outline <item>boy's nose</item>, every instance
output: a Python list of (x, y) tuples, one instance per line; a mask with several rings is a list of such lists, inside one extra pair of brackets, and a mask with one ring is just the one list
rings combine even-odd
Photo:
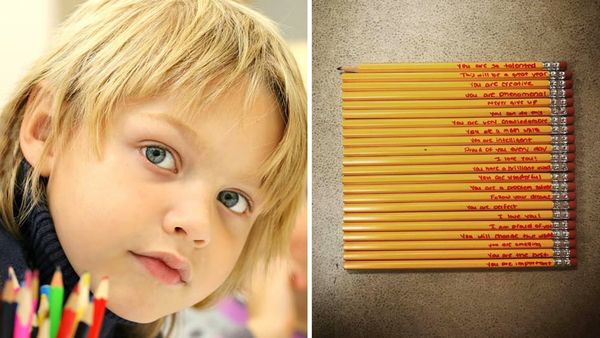
[(163, 224), (163, 229), (168, 233), (183, 236), (188, 240), (192, 241), (195, 248), (201, 248), (205, 247), (209, 244), (211, 237), (211, 225), (214, 219), (214, 198), (210, 198), (207, 193), (199, 198), (198, 194), (194, 194), (197, 196), (180, 196), (177, 200), (176, 204), (167, 215)]

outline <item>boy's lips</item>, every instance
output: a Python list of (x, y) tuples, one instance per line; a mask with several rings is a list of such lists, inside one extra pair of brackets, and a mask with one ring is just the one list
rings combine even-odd
[(170, 284), (189, 283), (191, 280), (191, 265), (188, 260), (179, 255), (173, 253), (156, 251), (139, 252), (134, 252), (130, 251), (133, 255), (144, 267), (148, 272), (163, 283)]

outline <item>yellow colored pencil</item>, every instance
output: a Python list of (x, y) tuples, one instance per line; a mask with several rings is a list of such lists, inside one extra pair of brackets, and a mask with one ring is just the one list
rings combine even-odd
[(540, 144), (548, 145), (549, 144), (563, 145), (575, 142), (575, 136), (570, 135), (485, 135), (463, 136), (433, 136), (421, 137), (417, 136), (413, 137), (390, 137), (372, 136), (360, 138), (344, 138), (342, 141), (344, 147), (350, 147), (369, 146), (373, 147), (392, 146), (396, 147), (403, 146), (424, 146), (447, 145), (476, 145), (481, 146), (499, 144), (512, 144), (517, 145)]
[(388, 193), (384, 194), (380, 193), (370, 194), (345, 194), (343, 200), (345, 204), (365, 203), (424, 202), (444, 202), (467, 201), (503, 201), (507, 202), (524, 201), (549, 201), (572, 200), (575, 198), (575, 192), (564, 193), (545, 191), (547, 192), (469, 192), (465, 193), (447, 192), (439, 192), (423, 194), (424, 193)]
[(385, 213), (408, 212), (433, 211), (500, 211), (513, 211), (520, 210), (524, 211), (531, 210), (551, 210), (558, 209), (575, 208), (575, 201), (451, 201), (437, 202), (428, 201), (424, 202), (405, 202), (401, 203), (395, 202), (389, 202), (345, 204), (343, 209), (345, 213)]
[(465, 164), (474, 163), (480, 164), (487, 163), (535, 163), (539, 162), (552, 163), (563, 163), (569, 161), (574, 161), (575, 157), (574, 153), (540, 153), (538, 154), (465, 154), (447, 155), (443, 156), (439, 155), (429, 155), (411, 156), (407, 155), (401, 156), (361, 156), (345, 157), (343, 160), (343, 166), (375, 166), (429, 164), (457, 164), (461, 163)]
[(576, 266), (576, 258), (536, 258), (534, 259), (478, 259), (456, 260), (416, 260), (394, 261), (348, 261), (344, 262), (344, 268), (361, 270), (366, 269), (370, 270), (377, 269), (451, 269), (462, 268), (466, 269), (489, 268), (563, 268)]
[(380, 231), (376, 232), (346, 232), (343, 236), (344, 241), (411, 241), (434, 240), (528, 240), (551, 239), (574, 239), (576, 235), (575, 231), (551, 230), (529, 230), (507, 231), (415, 231), (385, 232)]
[(345, 212), (343, 218), (343, 222), (383, 222), (416, 221), (460, 221), (465, 220), (469, 221), (484, 220), (563, 220), (574, 219), (576, 215), (576, 211), (567, 209), (561, 210), (528, 210), (506, 211), (502, 210), (492, 211), (441, 211), (433, 212), (429, 211), (401, 212), (389, 212), (385, 213), (375, 212), (355, 212), (351, 213)]
[(534, 71), (521, 70), (517, 71), (506, 71), (502, 72), (494, 71), (477, 71), (439, 72), (403, 73), (399, 72), (391, 73), (341, 73), (342, 82), (399, 82), (404, 81), (413, 82), (417, 81), (430, 82), (454, 81), (485, 80), (503, 81), (520, 80), (525, 80), (558, 79), (563, 80), (572, 78), (572, 72), (568, 70), (562, 71)]
[(348, 138), (381, 137), (423, 137), (444, 136), (466, 136), (479, 137), (503, 135), (540, 135), (563, 134), (572, 134), (575, 128), (571, 125), (543, 125), (541, 126), (501, 126), (479, 127), (469, 127), (423, 128), (345, 128), (343, 131), (343, 136)]
[(343, 175), (369, 175), (410, 174), (440, 174), (445, 173), (449, 174), (456, 173), (499, 173), (508, 172), (512, 173), (523, 172), (531, 173), (532, 172), (564, 172), (574, 170), (575, 166), (574, 162), (560, 163), (549, 163), (540, 162), (536, 163), (529, 163), (509, 164), (499, 163), (467, 164), (413, 165), (389, 165), (385, 166), (381, 165), (369, 166), (343, 166)]
[(552, 191), (563, 192), (575, 190), (576, 186), (574, 182), (564, 182), (539, 181), (531, 182), (528, 181), (524, 182), (487, 182), (483, 183), (479, 182), (451, 182), (429, 183), (400, 183), (378, 184), (361, 184), (343, 185), (343, 194), (359, 194), (420, 193), (453, 192), (496, 192), (500, 193), (511, 192), (548, 192)]
[(342, 128), (420, 128), (443, 127), (486, 127), (509, 126), (534, 126), (568, 124), (574, 124), (574, 117), (551, 117), (529, 117), (523, 118), (519, 117), (503, 118), (459, 118), (445, 119), (443, 118), (427, 119), (346, 119), (342, 120)]
[(550, 145), (510, 145), (462, 146), (421, 146), (413, 147), (409, 146), (405, 147), (345, 147), (343, 151), (344, 156), (370, 156), (413, 155), (449, 155), (472, 154), (497, 154), (501, 155), (508, 154), (524, 154), (559, 153), (575, 152), (575, 144), (563, 145)]
[(385, 63), (363, 64), (344, 66), (337, 68), (343, 72), (354, 73), (371, 73), (394, 72), (442, 72), (477, 71), (481, 72), (488, 71), (533, 71), (537, 70), (546, 71), (562, 71), (566, 69), (567, 65), (564, 61), (502, 61), (495, 61), (493, 62), (438, 62), (416, 63)]
[(514, 259), (537, 258), (568, 257), (575, 257), (576, 253), (574, 249), (519, 249), (491, 250), (474, 249), (470, 250), (415, 250), (393, 251), (348, 251), (344, 252), (344, 260), (348, 261), (357, 260), (369, 261), (376, 260), (423, 260), (442, 259), (446, 260), (453, 259)]
[(495, 90), (482, 90), (469, 89), (465, 90), (456, 90), (404, 91), (383, 90), (381, 91), (350, 91), (342, 92), (342, 101), (386, 101), (409, 100), (466, 100), (489, 99), (520, 99), (543, 98), (568, 98), (573, 96), (573, 89), (517, 89)]
[(391, 109), (369, 110), (342, 110), (342, 117), (345, 119), (374, 119), (378, 118), (397, 119), (413, 119), (436, 118), (475, 118), (480, 117), (513, 118), (517, 117), (521, 118), (532, 117), (555, 116), (570, 116), (574, 114), (574, 107), (559, 108), (545, 107), (521, 107), (519, 108), (481, 108), (459, 109), (413, 109), (407, 110)]
[(439, 230), (443, 231), (452, 230), (570, 230), (575, 229), (575, 222), (563, 220), (559, 221), (547, 220), (517, 221), (432, 221), (410, 222), (355, 222), (343, 224), (343, 231), (435, 231)]
[(362, 241), (344, 242), (343, 247), (345, 251), (375, 251), (398, 250), (443, 250), (466, 249), (532, 249), (555, 248), (566, 249), (575, 247), (576, 240), (548, 239), (543, 240), (475, 240), (471, 241), (465, 240), (445, 240), (423, 241)]
[(358, 109), (362, 110), (401, 109), (411, 110), (418, 109), (448, 109), (452, 108), (457, 109), (482, 108), (505, 108), (528, 107), (561, 107), (565, 109), (573, 105), (573, 98), (527, 98), (523, 99), (494, 99), (454, 100), (450, 99), (444, 100), (407, 100), (385, 101), (342, 101), (342, 109), (347, 110), (354, 110)]
[(470, 90), (474, 89), (478, 90), (509, 89), (542, 89), (561, 88), (568, 89), (572, 87), (572, 81), (568, 80), (556, 80), (552, 79), (538, 80), (514, 80), (492, 81), (452, 81), (442, 82), (438, 81), (432, 82), (382, 82), (378, 81), (374, 82), (342, 82), (342, 91), (421, 91), (444, 90)]
[(574, 180), (574, 175), (571, 171), (567, 173), (505, 173), (483, 174), (426, 174), (404, 175), (383, 175), (361, 176), (342, 176), (342, 183), (350, 189), (355, 185), (367, 184), (380, 186), (397, 183), (409, 184), (420, 183), (429, 183), (433, 184), (440, 183), (452, 183), (467, 182), (480, 183), (484, 182), (493, 183), (491, 182), (505, 183), (538, 182), (542, 184), (545, 182), (569, 182)]

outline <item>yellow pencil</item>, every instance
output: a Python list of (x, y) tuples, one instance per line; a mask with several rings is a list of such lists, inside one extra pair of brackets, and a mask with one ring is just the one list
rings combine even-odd
[(455, 192), (497, 192), (501, 193), (508, 192), (539, 192), (550, 191), (565, 192), (575, 190), (576, 186), (574, 182), (560, 181), (539, 181), (531, 182), (527, 181), (525, 182), (487, 182), (483, 183), (479, 182), (451, 182), (429, 183), (400, 183), (378, 184), (360, 184), (344, 185), (343, 190), (343, 194), (363, 194), (416, 193)]
[(430, 183), (434, 184), (439, 183), (448, 183), (471, 182), (475, 183), (490, 182), (508, 183), (533, 182), (549, 182), (553, 181), (560, 182), (574, 181), (574, 175), (571, 171), (567, 173), (517, 173), (513, 174), (509, 173), (479, 174), (426, 174), (404, 175), (384, 175), (362, 176), (342, 176), (342, 183), (350, 189), (355, 185), (365, 184), (378, 185), (385, 185), (397, 183)]
[(423, 82), (342, 82), (342, 91), (384, 91), (388, 90), (393, 91), (405, 90), (409, 91), (414, 90), (424, 91), (440, 90), (496, 89), (539, 89), (562, 88), (568, 89), (572, 87), (572, 81), (568, 80), (557, 80), (553, 79), (537, 80), (520, 80), (510, 79), (512, 80), (494, 81), (473, 81)]
[(433, 221), (409, 222), (361, 222), (343, 223), (343, 231), (410, 231), (463, 230), (571, 230), (575, 229), (575, 222), (564, 220), (557, 221), (551, 220), (538, 220), (528, 221)]
[(344, 260), (348, 261), (355, 260), (371, 261), (374, 260), (423, 260), (442, 259), (446, 260), (453, 259), (514, 259), (537, 258), (568, 257), (575, 257), (577, 252), (573, 249), (522, 249), (488, 250), (475, 249), (471, 250), (416, 250), (394, 251), (348, 251), (344, 252)]
[(342, 128), (420, 128), (443, 127), (485, 127), (508, 126), (534, 126), (568, 124), (574, 124), (574, 117), (549, 117), (529, 117), (523, 118), (519, 117), (503, 118), (459, 118), (445, 119), (443, 118), (427, 119), (346, 119), (342, 120)]
[(419, 91), (395, 91), (391, 90), (385, 91), (350, 91), (342, 92), (342, 101), (385, 101), (408, 100), (465, 100), (488, 99), (520, 99), (543, 98), (569, 98), (573, 96), (573, 89), (518, 89), (496, 90), (472, 90), (441, 90)]
[(548, 125), (544, 126), (501, 126), (479, 127), (457, 127), (435, 128), (344, 128), (343, 133), (344, 137), (350, 138), (381, 137), (421, 137), (444, 136), (468, 136), (479, 137), (503, 135), (540, 135), (563, 134), (572, 134), (574, 130), (573, 125)]
[(343, 160), (343, 166), (376, 166), (399, 165), (432, 164), (457, 164), (461, 163), (465, 164), (474, 163), (480, 164), (487, 163), (535, 163), (539, 162), (552, 163), (564, 163), (568, 161), (574, 161), (575, 157), (574, 153), (542, 153), (540, 154), (467, 154), (447, 155), (443, 156), (439, 155), (403, 156), (363, 156), (345, 157)]
[(391, 63), (369, 64), (362, 64), (338, 67), (342, 72), (357, 73), (406, 72), (435, 72), (484, 71), (532, 71), (536, 70), (551, 71), (561, 71), (566, 69), (567, 65), (565, 61), (549, 61), (545, 62), (535, 61), (499, 61), (495, 62), (443, 62), (421, 63)]
[(558, 248), (562, 249), (575, 248), (576, 240), (547, 239), (542, 240), (476, 240), (472, 241), (460, 240), (411, 241), (364, 241), (344, 242), (343, 247), (345, 251), (374, 251), (397, 250), (443, 250), (466, 249), (531, 249)]
[(575, 144), (563, 145), (556, 145), (548, 144), (546, 145), (494, 145), (476, 146), (472, 145), (464, 146), (420, 146), (416, 147), (412, 146), (401, 147), (403, 146), (393, 147), (386, 146), (378, 147), (345, 147), (343, 151), (344, 156), (379, 156), (402, 155), (449, 155), (472, 154), (525, 154), (554, 153), (560, 153), (575, 152)]
[(342, 109), (347, 110), (359, 110), (404, 109), (408, 110), (421, 109), (448, 109), (452, 108), (457, 109), (482, 108), (505, 108), (528, 107), (559, 107), (564, 109), (573, 105), (573, 98), (529, 98), (525, 99), (497, 99), (453, 100), (449, 99), (445, 100), (408, 100), (402, 101), (398, 100), (394, 101), (342, 101)]
[(415, 109), (405, 110), (391, 109), (369, 110), (342, 110), (342, 117), (345, 119), (374, 119), (378, 118), (399, 119), (413, 119), (436, 118), (463, 118), (492, 117), (517, 117), (521, 118), (532, 117), (555, 116), (570, 116), (574, 114), (574, 107), (559, 108), (545, 107), (521, 107), (519, 108), (482, 108), (460, 109)]
[(344, 222), (377, 222), (420, 221), (460, 221), (465, 220), (469, 221), (484, 220), (563, 220), (574, 219), (576, 215), (575, 210), (563, 209), (565, 210), (540, 210), (506, 211), (502, 210), (496, 211), (459, 211), (415, 212), (394, 212), (380, 213), (356, 212), (352, 213), (344, 212), (343, 219)]
[(345, 204), (365, 203), (422, 202), (435, 202), (472, 201), (504, 201), (508, 202), (523, 201), (551, 201), (572, 200), (576, 197), (574, 192), (568, 193), (545, 191), (547, 192), (469, 192), (465, 193), (447, 192), (439, 192), (423, 194), (424, 193), (395, 193), (355, 194), (345, 194), (343, 200)]
[(489, 259), (446, 260), (417, 260), (395, 261), (347, 261), (343, 264), (345, 269), (442, 269), (446, 268), (449, 269), (462, 268), (466, 269), (487, 268), (564, 268), (576, 266), (576, 258), (537, 258), (535, 259), (499, 259), (495, 260)]
[(371, 147), (394, 146), (423, 146), (446, 145), (476, 145), (513, 144), (519, 145), (538, 144), (550, 144), (563, 145), (573, 143), (575, 138), (572, 134), (566, 135), (490, 135), (458, 136), (399, 137), (386, 137), (376, 136), (349, 138), (345, 137), (342, 141), (344, 147), (373, 146)]
[(375, 232), (346, 232), (343, 237), (344, 241), (411, 241), (434, 240), (528, 240), (551, 239), (574, 239), (576, 235), (575, 231), (549, 230), (520, 230), (516, 231), (427, 231)]
[(369, 175), (410, 174), (440, 174), (445, 173), (449, 174), (458, 173), (499, 173), (508, 172), (512, 173), (521, 172), (564, 172), (574, 170), (575, 166), (574, 162), (560, 163), (549, 163), (540, 162), (536, 163), (530, 163), (508, 164), (499, 163), (479, 164), (464, 164), (416, 165), (395, 165), (383, 166), (379, 165), (371, 166), (343, 166), (343, 175)]
[(572, 78), (572, 72), (568, 70), (562, 71), (535, 71), (519, 70), (517, 71), (505, 71), (501, 72), (493, 71), (472, 71), (444, 72), (402, 73), (398, 72), (394, 73), (342, 73), (341, 78), (344, 83), (351, 82), (395, 82), (408, 81), (412, 82), (419, 81), (427, 82), (444, 81), (457, 81), (482, 80), (507, 81), (512, 80), (528, 80), (554, 79), (563, 80)]
[(514, 211), (520, 210), (524, 211), (531, 210), (541, 210), (570, 209), (575, 208), (576, 201), (456, 201), (434, 202), (426, 201), (428, 202), (409, 202), (399, 203), (395, 202), (381, 203), (366, 203), (346, 204), (343, 209), (345, 213), (386, 213), (432, 211)]

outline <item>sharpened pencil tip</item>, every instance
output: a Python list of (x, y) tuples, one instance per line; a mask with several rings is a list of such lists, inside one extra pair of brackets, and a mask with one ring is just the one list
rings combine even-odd
[(335, 68), (340, 71), (342, 70), (342, 69), (341, 65), (340, 67)]

